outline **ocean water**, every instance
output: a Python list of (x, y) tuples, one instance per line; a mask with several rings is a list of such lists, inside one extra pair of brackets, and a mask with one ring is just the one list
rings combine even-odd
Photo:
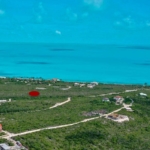
[(143, 84), (145, 83), (150, 84), (150, 47), (138, 46), (127, 46), (105, 45), (96, 45), (62, 44), (23, 44), (15, 43), (17, 44), (9, 43), (0, 43), (0, 76), (13, 77), (41, 77), (45, 79), (59, 78), (65, 81), (80, 81), (84, 82), (96, 81), (104, 83), (137, 84)]

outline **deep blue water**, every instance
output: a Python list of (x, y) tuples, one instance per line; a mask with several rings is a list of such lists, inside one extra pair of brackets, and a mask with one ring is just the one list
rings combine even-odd
[(22, 44), (0, 43), (0, 76), (13, 77), (41, 77), (45, 79), (59, 78), (65, 81), (96, 81), (106, 83), (112, 83), (135, 84), (142, 84), (146, 83), (150, 84), (150, 47), (136, 46), (132, 46), (96, 45), (92, 45), (58, 44)]

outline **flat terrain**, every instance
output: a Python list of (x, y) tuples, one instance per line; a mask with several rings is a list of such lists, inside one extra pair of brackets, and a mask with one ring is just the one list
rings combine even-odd
[[(148, 141), (150, 140), (150, 101), (149, 97), (150, 93), (150, 86), (134, 85), (127, 85), (99, 84), (92, 88), (88, 88), (86, 82), (84, 87), (75, 86), (74, 83), (68, 82), (54, 82), (51, 80), (46, 80), (18, 79), (8, 78), (6, 79), (0, 79), (0, 100), (11, 99), (11, 102), (1, 103), (0, 108), (0, 123), (2, 124), (4, 132), (0, 134), (0, 141), (11, 144), (10, 137), (17, 141), (18, 140), (25, 146), (32, 150), (90, 150), (108, 149), (115, 150), (126, 150), (130, 149), (134, 150), (149, 150), (150, 145)], [(132, 98), (134, 102), (132, 106), (133, 112), (127, 112), (124, 108), (117, 112), (119, 114), (126, 115), (130, 118), (128, 122), (118, 123), (100, 116), (99, 115), (87, 116), (83, 114), (90, 112), (101, 110), (105, 110), (109, 113), (123, 107), (123, 105), (116, 105), (114, 99), (112, 98), (117, 95), (124, 96), (124, 103), (130, 104)], [(41, 94), (37, 97), (31, 97), (28, 93), (33, 90), (37, 90)], [(103, 97), (108, 97), (111, 102), (102, 102)], [(139, 96), (140, 92), (147, 93), (146, 97)], [(136, 90), (127, 92), (126, 90)], [(54, 128), (59, 126), (63, 126), (60, 128)], [(82, 121), (86, 119), (90, 121)], [(40, 131), (41, 129), (45, 130)]]

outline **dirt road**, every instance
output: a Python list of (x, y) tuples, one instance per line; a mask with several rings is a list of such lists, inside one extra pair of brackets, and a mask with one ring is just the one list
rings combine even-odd
[(126, 90), (123, 92), (113, 92), (105, 94), (95, 95), (87, 96), (90, 97), (98, 97), (101, 96), (99, 97), (104, 96), (117, 94), (120, 94), (132, 92), (138, 91), (138, 89), (133, 89), (135, 90)]
[(121, 110), (125, 108), (126, 107), (120, 107), (122, 108), (113, 111), (107, 114), (102, 115), (100, 116), (87, 119), (85, 119), (81, 121), (70, 124), (61, 125), (57, 126), (51, 126), (39, 129), (31, 130), (32, 131), (27, 131), (20, 133), (15, 133), (17, 134), (7, 132), (7, 135), (1, 137), (7, 139), (17, 136), (19, 136), (33, 133), (45, 130), (56, 129), (66, 127), (72, 126), (77, 124), (86, 122), (94, 120), (100, 118), (104, 116), (105, 117), (113, 113), (119, 112)]

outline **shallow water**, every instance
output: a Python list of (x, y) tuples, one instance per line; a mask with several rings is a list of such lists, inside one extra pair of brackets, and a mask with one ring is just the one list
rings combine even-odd
[(65, 81), (96, 81), (106, 83), (140, 84), (150, 83), (150, 48), (148, 47), (135, 46), (135, 47), (103, 45), (86, 45), (64, 44), (22, 44), (0, 43), (0, 76), (13, 77), (41, 77), (47, 79), (55, 78), (59, 78)]

